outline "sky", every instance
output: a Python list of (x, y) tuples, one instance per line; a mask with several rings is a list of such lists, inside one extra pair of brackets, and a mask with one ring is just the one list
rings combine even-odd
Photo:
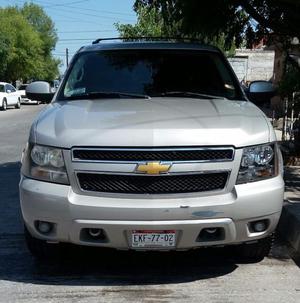
[(70, 59), (75, 52), (83, 45), (89, 44), (97, 38), (110, 37), (117, 37), (118, 33), (115, 28), (114, 23), (118, 22), (123, 23), (135, 24), (136, 20), (136, 16), (133, 9), (134, 0), (35, 0), (28, 1), (20, 0), (0, 0), (0, 7), (4, 7), (14, 5), (22, 6), (26, 2), (32, 2), (43, 7), (45, 11), (51, 18), (54, 21), (59, 40), (52, 54), (62, 60), (62, 65), (59, 70), (63, 73), (66, 68), (66, 57), (65, 59), (66, 48), (69, 49)]

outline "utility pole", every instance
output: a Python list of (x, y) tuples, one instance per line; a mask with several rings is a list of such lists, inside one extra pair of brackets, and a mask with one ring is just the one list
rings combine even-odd
[(66, 49), (66, 64), (67, 68), (69, 64), (69, 51), (67, 47)]

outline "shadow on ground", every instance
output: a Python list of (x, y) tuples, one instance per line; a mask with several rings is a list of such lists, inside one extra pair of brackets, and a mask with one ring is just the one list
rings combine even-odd
[(285, 167), (284, 177), (285, 181), (285, 189), (290, 195), (293, 194), (296, 196), (290, 200), (299, 202), (300, 200), (299, 194), (300, 192), (300, 168), (298, 167), (286, 166), (288, 167)]
[[(50, 285), (137, 285), (180, 283), (223, 276), (231, 273), (238, 268), (240, 263), (246, 263), (234, 256), (234, 250), (230, 248), (203, 249), (186, 252), (132, 252), (109, 250), (104, 250), (92, 248), (80, 248), (71, 245), (67, 246), (67, 253), (65, 259), (51, 265), (47, 265), (35, 262), (27, 250), (23, 239), (22, 224), (19, 205), (18, 188), (20, 162), (0, 164), (0, 273), (0, 279), (9, 281)], [(285, 261), (289, 259), (286, 245), (277, 239), (270, 257)]]

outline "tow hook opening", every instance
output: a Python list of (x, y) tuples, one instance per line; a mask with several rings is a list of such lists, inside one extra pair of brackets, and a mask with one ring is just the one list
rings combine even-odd
[(99, 228), (83, 228), (81, 231), (80, 236), (80, 240), (86, 242), (90, 242), (107, 243), (108, 241), (108, 239), (106, 233), (103, 229)]
[(212, 227), (210, 228), (203, 228), (200, 232), (197, 238), (197, 242), (203, 242), (220, 241), (225, 240), (225, 232), (224, 228), (220, 227)]

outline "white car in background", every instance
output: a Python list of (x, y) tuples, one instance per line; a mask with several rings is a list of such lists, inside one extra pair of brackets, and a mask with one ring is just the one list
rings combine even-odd
[(5, 111), (9, 106), (13, 106), (18, 109), (20, 109), (21, 105), (21, 97), (19, 92), (17, 92), (16, 88), (10, 84), (9, 83), (1, 82), (0, 83), (0, 109)]
[(40, 103), (36, 100), (32, 100), (27, 97), (26, 92), (26, 86), (27, 88), (28, 84), (21, 84), (18, 89), (18, 92), (21, 97), (21, 103), (24, 104), (34, 104), (38, 105)]

